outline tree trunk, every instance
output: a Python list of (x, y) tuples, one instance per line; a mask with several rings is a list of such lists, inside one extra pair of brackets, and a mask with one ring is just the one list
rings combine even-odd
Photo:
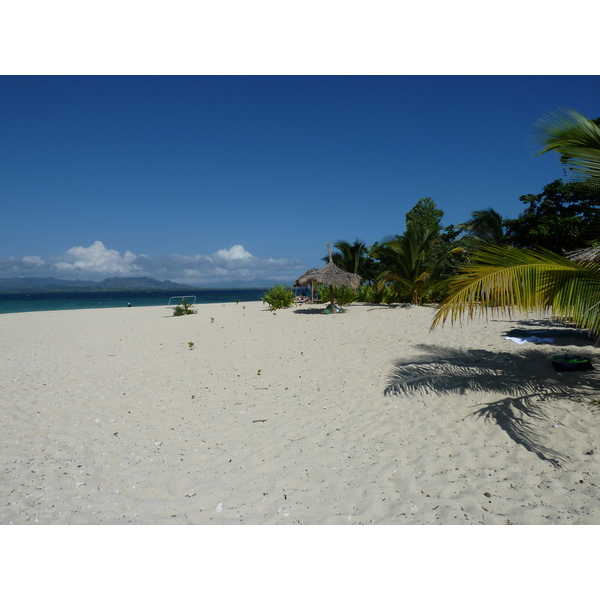
[(332, 286), (330, 286), (330, 308), (331, 314), (334, 314), (334, 287)]

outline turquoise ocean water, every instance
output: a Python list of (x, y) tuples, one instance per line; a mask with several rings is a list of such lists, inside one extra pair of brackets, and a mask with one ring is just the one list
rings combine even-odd
[(196, 304), (218, 303), (260, 301), (267, 289), (220, 289), (208, 290), (204, 289), (195, 291), (178, 291), (92, 292), (20, 293), (0, 294), (0, 314), (10, 313), (40, 311), (67, 310), (125, 307), (130, 303), (132, 307), (159, 306), (166, 306), (172, 296), (180, 296), (185, 294), (190, 302), (189, 296), (196, 296)]

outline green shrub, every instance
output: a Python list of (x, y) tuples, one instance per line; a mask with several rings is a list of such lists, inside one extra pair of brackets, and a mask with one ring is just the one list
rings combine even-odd
[(358, 301), (368, 303), (377, 303), (377, 291), (376, 287), (371, 284), (364, 284), (359, 287), (358, 293)]
[(173, 316), (181, 316), (191, 314), (196, 314), (197, 310), (191, 308), (191, 305), (184, 300), (181, 303), (174, 307), (173, 312)]
[(345, 286), (334, 286), (334, 302), (340, 306), (345, 306), (349, 305), (354, 302), (358, 301), (358, 294), (352, 288)]
[[(345, 286), (334, 286), (334, 304), (341, 306), (346, 306), (354, 302), (360, 301), (359, 296), (352, 288)], [(328, 304), (330, 301), (330, 290), (329, 286), (321, 285), (315, 286), (315, 293), (318, 297), (315, 302)]]
[(400, 302), (409, 302), (408, 298), (403, 300), (394, 289), (392, 286), (387, 286), (380, 292), (380, 296), (379, 303), (390, 304)]
[(397, 302), (402, 302), (404, 301), (393, 287), (389, 285), (379, 289), (376, 285), (370, 284), (363, 284), (359, 289), (357, 294), (358, 298), (357, 301), (361, 302), (379, 304), (389, 304)]
[(262, 298), (263, 303), (268, 304), (271, 310), (275, 310), (292, 306), (294, 303), (294, 293), (291, 287), (281, 285), (277, 285), (267, 290), (267, 291)]

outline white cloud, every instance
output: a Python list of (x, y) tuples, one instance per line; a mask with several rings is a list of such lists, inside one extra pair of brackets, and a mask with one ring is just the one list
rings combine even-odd
[(24, 265), (27, 265), (32, 267), (39, 267), (44, 265), (44, 262), (40, 257), (36, 256), (29, 256), (27, 257), (23, 257), (22, 261)]
[(0, 260), (0, 276), (5, 277), (30, 276), (36, 276), (36, 272), (48, 266), (46, 262), (39, 257), (35, 256), (31, 256), (20, 258), (14, 256), (7, 260)]
[(37, 276), (51, 276), (67, 279), (88, 279), (97, 280), (115, 276), (146, 276), (161, 280), (168, 279), (181, 283), (203, 286), (216, 286), (243, 283), (250, 285), (256, 280), (282, 281), (290, 283), (307, 269), (301, 261), (290, 259), (259, 258), (254, 256), (241, 245), (234, 245), (228, 249), (220, 249), (212, 254), (200, 254), (188, 256), (172, 254), (164, 258), (155, 259), (147, 254), (136, 255), (129, 251), (122, 253), (116, 250), (106, 248), (100, 240), (87, 247), (74, 247), (66, 251), (62, 256), (45, 260), (37, 256), (32, 256), (21, 258), (13, 257), (9, 260), (0, 261), (0, 277)]
[(67, 251), (65, 260), (55, 263), (54, 267), (60, 270), (85, 272), (87, 273), (106, 274), (107, 276), (126, 275), (130, 276), (138, 274), (142, 268), (135, 264), (137, 257), (127, 250), (122, 257), (118, 251), (107, 249), (101, 241), (97, 241), (88, 248), (80, 247), (76, 247), (72, 248)]
[(222, 258), (226, 260), (245, 260), (253, 258), (251, 254), (244, 249), (242, 245), (234, 245), (228, 250), (224, 249), (216, 251), (213, 255), (218, 258)]

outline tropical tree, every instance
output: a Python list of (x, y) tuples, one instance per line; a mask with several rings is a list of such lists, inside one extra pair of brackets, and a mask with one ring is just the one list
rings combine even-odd
[(533, 143), (541, 147), (537, 155), (556, 150), (561, 156), (561, 162), (574, 174), (576, 179), (585, 180), (595, 185), (600, 185), (600, 119), (590, 120), (574, 109), (566, 108), (548, 114), (537, 122), (534, 129)]
[[(546, 249), (521, 249), (508, 246), (490, 246), (479, 251), (475, 257), (477, 263), (464, 267), (451, 283), (451, 293), (440, 305), (433, 321), (432, 328), (449, 319), (454, 322), (466, 315), (470, 318), (492, 311), (511, 315), (513, 310), (549, 312), (558, 318), (595, 332), (600, 332), (600, 265), (593, 262), (574, 262)], [(579, 176), (596, 183), (600, 182), (600, 131), (596, 122), (590, 121), (575, 111), (567, 110), (560, 113), (554, 113), (537, 124), (537, 140), (542, 146), (541, 153), (556, 149), (561, 155), (564, 163)]]
[[(342, 269), (351, 273), (360, 275), (363, 280), (368, 281), (373, 279), (375, 275), (375, 265), (373, 260), (368, 254), (368, 249), (364, 242), (357, 238), (352, 244), (344, 240), (338, 240), (333, 245), (339, 252), (332, 252), (332, 259), (335, 265)], [(321, 259), (326, 262), (330, 261), (328, 256)]]
[(439, 236), (439, 228), (441, 220), (445, 213), (440, 209), (438, 209), (435, 203), (430, 197), (420, 199), (412, 209), (406, 213), (405, 218), (407, 229), (410, 225), (419, 237), (423, 237), (426, 231), (430, 230), (431, 228), (438, 227), (438, 230), (435, 236)]
[[(437, 276), (447, 275), (456, 271), (457, 263), (457, 256), (451, 257), (450, 250), (461, 245), (456, 240), (460, 232), (451, 225), (442, 230), (441, 221), (444, 215), (444, 211), (438, 208), (433, 200), (428, 197), (419, 200), (412, 209), (405, 214), (406, 228), (412, 227), (418, 239), (423, 239), (425, 232), (433, 228), (438, 228), (430, 239), (430, 247), (425, 258), (425, 267), (434, 267)], [(390, 267), (383, 260), (380, 271)]]
[(504, 222), (502, 216), (492, 208), (483, 210), (473, 211), (470, 218), (467, 222), (457, 225), (458, 231), (465, 234), (461, 239), (463, 246), (466, 242), (470, 245), (476, 247), (488, 245), (500, 245), (505, 241)]
[(526, 205), (526, 209), (515, 219), (505, 219), (506, 240), (510, 245), (525, 248), (542, 247), (563, 254), (590, 244), (594, 240), (600, 238), (600, 189), (594, 189), (581, 182), (571, 182), (565, 183), (559, 179), (544, 186), (542, 193), (522, 195), (519, 200)]
[(477, 262), (462, 268), (460, 272), (450, 283), (451, 294), (441, 302), (433, 321), (432, 328), (449, 320), (453, 323), (467, 315), (470, 319), (489, 312), (512, 315), (514, 310), (527, 312), (538, 311), (549, 313), (561, 320), (567, 320), (579, 327), (600, 332), (600, 265), (596, 263), (576, 263), (548, 250), (540, 249), (535, 250), (521, 249), (505, 246), (489, 246), (478, 251), (474, 257)]
[(434, 263), (430, 260), (439, 237), (440, 227), (436, 225), (428, 228), (420, 236), (413, 223), (409, 221), (405, 235), (385, 240), (371, 248), (371, 254), (388, 267), (380, 273), (378, 280), (378, 287), (380, 291), (386, 286), (391, 286), (395, 293), (397, 300), (407, 300), (413, 304), (422, 304), (431, 290), (440, 282), (435, 280), (434, 275), (437, 266), (445, 257), (462, 252), (462, 247), (454, 248), (439, 257)]
[[(337, 240), (333, 245), (339, 252), (332, 252), (332, 258), (335, 265), (349, 272), (358, 274), (360, 268), (365, 257), (367, 248), (364, 242), (357, 238), (353, 244), (344, 240)], [(329, 263), (329, 257), (325, 256), (322, 260)]]

